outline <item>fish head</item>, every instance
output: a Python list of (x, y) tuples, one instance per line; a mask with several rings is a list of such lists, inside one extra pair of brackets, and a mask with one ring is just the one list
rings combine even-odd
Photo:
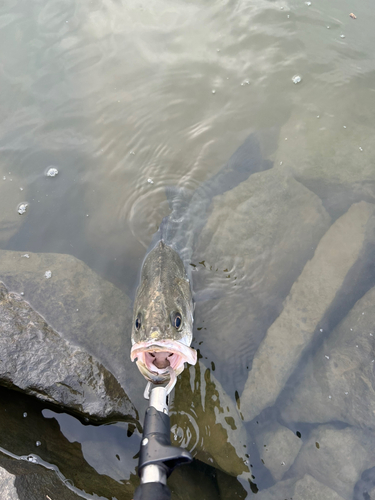
[(141, 281), (136, 294), (133, 313), (131, 361), (137, 360), (137, 366), (146, 379), (154, 383), (161, 383), (169, 379), (169, 366), (178, 374), (182, 372), (185, 362), (196, 364), (197, 353), (190, 345), (192, 340), (193, 318), (193, 304), (190, 283), (186, 276), (184, 266), (177, 252), (161, 241), (147, 256), (142, 269)]

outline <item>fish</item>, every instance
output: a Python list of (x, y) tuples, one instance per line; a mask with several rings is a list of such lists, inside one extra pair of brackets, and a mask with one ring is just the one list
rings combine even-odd
[(142, 267), (141, 280), (136, 296), (133, 317), (131, 360), (137, 359), (137, 365), (140, 371), (147, 380), (156, 383), (163, 383), (169, 376), (167, 367), (171, 367), (178, 376), (183, 371), (185, 362), (194, 365), (197, 360), (197, 352), (190, 347), (193, 335), (193, 316), (194, 308), (191, 287), (182, 260), (176, 251), (161, 239), (148, 254)]
[(139, 370), (146, 379), (155, 384), (163, 383), (171, 379), (171, 370), (178, 376), (183, 370), (186, 363), (195, 365), (197, 361), (197, 351), (191, 347), (193, 331), (194, 301), (198, 300), (196, 294), (193, 300), (191, 259), (195, 242), (206, 221), (210, 205), (213, 197), (235, 187), (248, 178), (251, 174), (271, 168), (273, 163), (263, 159), (257, 135), (253, 132), (231, 157), (227, 164), (215, 176), (204, 182), (192, 193), (182, 190), (166, 189), (171, 208), (171, 214), (164, 218), (150, 245), (141, 269), (140, 281), (135, 295), (131, 339), (132, 345), (130, 355), (132, 361), (136, 361)]

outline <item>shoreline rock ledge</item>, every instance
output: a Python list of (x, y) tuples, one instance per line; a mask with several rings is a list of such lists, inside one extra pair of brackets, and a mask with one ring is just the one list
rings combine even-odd
[(363, 201), (354, 205), (330, 227), (319, 243), (312, 259), (308, 261), (299, 277), (293, 285), (289, 294), (284, 303), (284, 309), (268, 330), (254, 358), (253, 365), (245, 385), (241, 398), (241, 411), (246, 422), (256, 417), (262, 410), (274, 404), (278, 396), (295, 369), (304, 351), (310, 343), (319, 324), (343, 284), (348, 272), (358, 259), (364, 243), (368, 227), (368, 223), (375, 215), (375, 205)]
[(46, 322), (19, 294), (8, 292), (4, 284), (0, 281), (0, 385), (20, 390), (25, 393), (95, 420), (120, 418), (130, 420), (138, 419), (137, 411), (116, 379), (100, 362), (83, 350), (70, 344), (51, 328)]

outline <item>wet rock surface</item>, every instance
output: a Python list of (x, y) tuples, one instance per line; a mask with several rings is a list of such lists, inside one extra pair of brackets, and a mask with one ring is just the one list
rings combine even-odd
[(21, 460), (16, 460), (0, 453), (0, 487), (2, 500), (38, 500), (42, 499), (77, 500), (83, 498), (67, 487), (53, 470), (49, 470), (44, 467)]
[(359, 258), (366, 236), (367, 224), (375, 212), (375, 206), (364, 201), (354, 205), (340, 218), (333, 224), (321, 240), (312, 259), (307, 263), (298, 279), (293, 285), (289, 295), (285, 301), (283, 311), (269, 329), (253, 360), (253, 365), (241, 397), (241, 410), (245, 420), (251, 420), (265, 408), (273, 404), (297, 365), (304, 351), (320, 328), (320, 322), (343, 284), (349, 271)]
[(302, 441), (289, 429), (276, 423), (275, 425), (260, 432), (254, 437), (258, 448), (260, 458), (265, 466), (271, 473), (273, 478), (277, 481), (281, 480), (282, 478), (292, 465), (302, 446)]
[[(127, 296), (116, 287), (98, 275), (85, 264), (71, 255), (46, 253), (19, 252), (0, 250), (0, 279), (10, 291), (24, 294), (24, 299), (28, 301), (34, 310), (41, 314), (48, 324), (65, 339), (79, 346), (99, 360), (116, 378), (124, 389), (127, 395), (137, 407), (143, 408), (143, 400), (144, 380), (130, 360), (130, 326), (132, 319), (132, 313), (130, 301)], [(47, 271), (51, 272), (51, 278), (44, 277)]]
[(372, 467), (375, 459), (375, 436), (371, 433), (349, 427), (341, 430), (330, 425), (323, 425), (313, 430), (301, 450), (292, 469), (293, 474), (300, 475), (308, 473), (319, 482), (334, 490), (346, 500), (352, 500), (355, 486), (361, 478), (363, 472)]
[(284, 299), (323, 235), (330, 226), (331, 219), (317, 196), (285, 173), (272, 169), (251, 176), (234, 189), (214, 198), (207, 224), (203, 229), (194, 256), (197, 271), (193, 275), (194, 292), (204, 291), (204, 301), (197, 303), (195, 312), (196, 338), (203, 342), (201, 349), (205, 356), (214, 357), (217, 370), (216, 376), (224, 386), (242, 388), (251, 365), (251, 361), (258, 345), (269, 327), (279, 314)]
[(333, 421), (341, 421), (362, 428), (368, 428), (375, 431), (374, 415), (375, 411), (375, 379), (374, 374), (375, 366), (375, 287), (358, 301), (350, 312), (326, 339), (314, 357), (310, 359), (301, 377), (301, 381), (294, 390), (282, 413), (285, 420), (290, 421), (316, 423), (323, 423)]
[(20, 295), (8, 292), (4, 285), (0, 282), (0, 383), (9, 387), (16, 388), (45, 401), (56, 404), (89, 417), (98, 419), (115, 418), (137, 418), (137, 412), (113, 375), (91, 356), (81, 349), (70, 345), (55, 332), (45, 321)]

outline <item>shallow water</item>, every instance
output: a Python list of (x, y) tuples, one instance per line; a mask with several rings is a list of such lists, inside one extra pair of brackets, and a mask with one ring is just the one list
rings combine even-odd
[[(375, 56), (374, 9), (369, 0), (356, 5), (344, 0), (325, 2), (238, 0), (212, 3), (159, 0), (152, 4), (114, 0), (27, 2), (0, 1), (1, 82), (0, 163), (0, 249), (71, 254), (133, 298), (140, 267), (150, 240), (169, 208), (164, 189), (174, 185), (192, 191), (219, 171), (252, 131), (260, 134), (263, 157), (274, 161), (274, 172), (290, 173), (321, 200), (332, 222), (345, 213), (352, 203), (364, 200), (374, 204)], [(197, 306), (194, 346), (235, 404), (242, 392), (254, 354), (267, 330), (282, 310), (282, 302), (321, 238), (306, 240), (299, 256), (286, 265), (285, 277), (277, 272), (281, 265), (274, 255), (291, 252), (286, 243), (272, 233), (267, 244), (271, 254), (269, 275), (265, 279), (262, 266), (269, 253), (260, 244), (253, 268), (246, 267), (242, 243), (245, 239), (240, 218), (237, 227), (222, 236), (234, 242), (219, 254), (207, 249), (211, 234), (204, 234), (194, 256), (196, 290), (213, 292)], [(84, 425), (72, 417), (26, 401), (37, 414), (34, 426), (26, 427), (27, 444), (40, 437), (38, 432), (56, 422), (51, 435), (60, 437), (59, 452), (39, 456), (58, 467), (66, 479), (72, 479), (68, 443), (79, 443), (88, 476), (73, 481), (78, 489), (107, 498), (112, 484), (116, 498), (131, 498), (130, 488), (120, 497), (119, 480), (134, 484), (139, 431), (126, 432), (126, 423), (98, 426)], [(280, 421), (304, 437), (311, 433), (310, 424), (281, 418), (284, 394), (257, 422), (245, 424), (255, 485), (263, 491), (276, 481), (263, 465), (253, 437), (257, 426)], [(325, 319), (329, 332), (344, 318), (356, 301), (375, 284), (370, 251), (366, 252), (357, 279), (345, 283), (342, 301), (338, 301)], [(214, 498), (230, 498), (226, 488), (236, 488), (233, 482), (210, 478), (213, 468), (202, 464), (195, 473), (206, 479)], [(9, 439), (0, 446), (19, 456), (37, 452), (28, 444), (22, 450)], [(267, 232), (268, 217), (266, 213), (252, 226), (255, 249), (258, 234)], [(255, 328), (248, 333), (248, 297), (263, 316), (254, 317)], [(235, 201), (228, 199), (219, 227), (224, 227), (225, 215), (241, 212)], [(281, 211), (276, 202), (264, 196), (262, 203)], [(23, 216), (16, 213), (21, 202), (29, 204)], [(306, 174), (310, 165), (319, 165), (322, 172)], [(103, 489), (95, 474), (110, 478)], [(51, 166), (59, 171), (55, 177), (45, 176)], [(245, 498), (244, 486), (238, 483), (238, 496)], [(265, 280), (277, 291), (271, 298)], [(294, 209), (302, 212), (303, 195)], [(306, 356), (311, 359), (323, 339)], [(25, 428), (21, 417), (14, 429)], [(1, 399), (4, 411), (8, 409), (6, 399)], [(103, 346), (94, 350), (99, 359)], [(302, 80), (296, 84), (292, 80), (297, 74)], [(253, 219), (253, 212), (243, 216)]]

